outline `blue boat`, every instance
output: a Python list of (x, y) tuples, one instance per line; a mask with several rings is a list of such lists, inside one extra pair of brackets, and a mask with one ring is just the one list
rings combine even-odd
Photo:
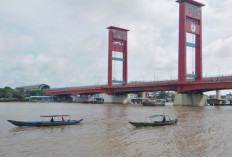
[[(43, 126), (57, 126), (72, 125), (80, 123), (80, 122), (84, 120), (83, 119), (77, 120), (70, 120), (70, 115), (46, 115), (42, 116), (39, 117), (41, 117), (41, 121), (22, 121), (8, 120), (6, 120), (14, 125), (19, 126), (21, 127), (22, 126), (34, 126), (38, 127)], [(44, 118), (51, 118), (51, 120), (49, 121), (45, 121)]]

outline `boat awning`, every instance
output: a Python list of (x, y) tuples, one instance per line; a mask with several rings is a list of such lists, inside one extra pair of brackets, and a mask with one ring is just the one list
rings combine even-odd
[(163, 116), (167, 116), (169, 115), (164, 115), (157, 114), (149, 116), (146, 118), (154, 118), (162, 116), (163, 118)]
[(43, 115), (41, 116), (39, 117), (58, 117), (71, 116), (69, 115)]

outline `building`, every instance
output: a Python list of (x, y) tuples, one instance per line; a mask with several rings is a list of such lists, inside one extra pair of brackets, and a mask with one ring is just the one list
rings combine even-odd
[(24, 88), (26, 90), (31, 90), (29, 91), (38, 90), (46, 90), (50, 89), (50, 86), (45, 84), (39, 84), (37, 85), (32, 85), (26, 86), (16, 87), (16, 89), (19, 88)]

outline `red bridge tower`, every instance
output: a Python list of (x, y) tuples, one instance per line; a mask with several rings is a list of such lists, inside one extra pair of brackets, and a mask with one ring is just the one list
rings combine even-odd
[[(109, 29), (109, 41), (108, 58), (108, 86), (112, 86), (113, 83), (121, 83), (124, 85), (126, 85), (128, 80), (127, 77), (127, 56), (127, 31), (129, 31), (129, 30), (112, 26), (111, 26), (106, 29)], [(123, 71), (122, 80), (113, 80), (112, 77), (112, 62), (113, 60), (118, 61), (122, 61), (123, 63)], [(124, 53), (123, 54), (123, 58), (121, 58), (113, 57), (112, 54), (113, 51), (120, 52)]]
[[(205, 5), (200, 3), (193, 0), (177, 0), (176, 2), (180, 3), (179, 4), (179, 47), (178, 68), (178, 81), (181, 82), (186, 82), (188, 76), (196, 78), (194, 79), (200, 81), (202, 80), (202, 15), (201, 8)], [(186, 46), (195, 48), (195, 74), (187, 74), (187, 63), (186, 65), (187, 60), (186, 55)], [(186, 36), (187, 32), (195, 35), (195, 43), (191, 43), (186, 41)]]

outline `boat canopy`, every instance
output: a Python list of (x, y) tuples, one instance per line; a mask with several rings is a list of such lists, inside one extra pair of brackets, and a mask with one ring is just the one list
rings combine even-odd
[(71, 116), (69, 115), (43, 115), (41, 116), (39, 117), (58, 117)]
[(146, 118), (154, 118), (162, 116), (162, 117), (165, 116), (169, 116), (167, 115), (166, 115), (162, 114), (164, 115), (156, 114), (154, 115), (149, 116)]

